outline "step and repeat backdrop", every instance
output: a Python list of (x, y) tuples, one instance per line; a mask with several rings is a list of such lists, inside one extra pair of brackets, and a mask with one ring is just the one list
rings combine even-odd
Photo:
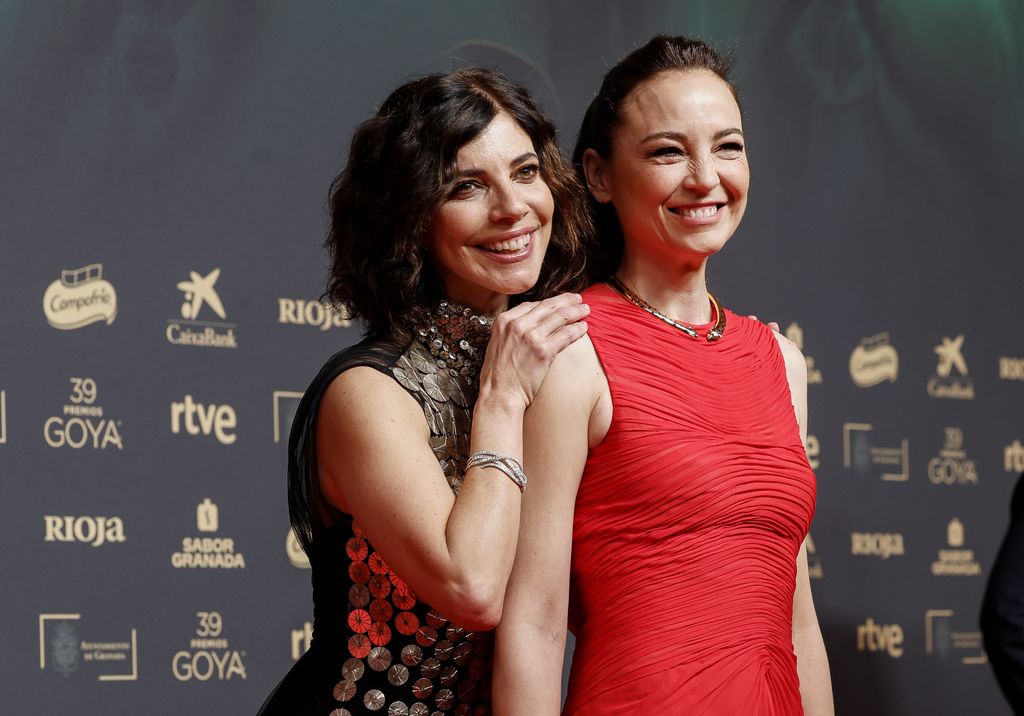
[(0, 2), (0, 488), (4, 713), (250, 714), (311, 641), (309, 567), (289, 532), (285, 496), (285, 442), (297, 400), (324, 358), (359, 339), (359, 326), (323, 302), (325, 191), (344, 161), (350, 132), (396, 84), (414, 75), (471, 63), (499, 67), (529, 86), (561, 128), (561, 143), (570, 148), (583, 111), (608, 65), (656, 32), (696, 35), (735, 49), (754, 181), (745, 225), (709, 268), (713, 290), (730, 308), (778, 322), (807, 355), (810, 414), (809, 454), (820, 485), (810, 545), (813, 582), (840, 714), (1006, 714), (976, 625), (981, 595), (1008, 518), (1008, 497), (1024, 466), (1021, 189), (1024, 184), (1024, 12), (1016, 1), (974, 3), (830, 0), (427, 2), (200, 2), (189, 0), (81, 2)]

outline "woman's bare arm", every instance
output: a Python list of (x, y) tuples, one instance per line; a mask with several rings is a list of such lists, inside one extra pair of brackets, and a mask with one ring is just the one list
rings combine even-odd
[[(469, 629), (492, 629), (501, 616), (505, 587), (512, 565), (518, 533), (521, 492), (500, 470), (480, 466), (468, 469), (457, 498), (450, 488), (429, 444), (429, 433), (420, 404), (392, 379), (371, 368), (354, 368), (337, 377), (326, 391), (318, 414), (317, 449), (321, 486), (329, 502), (353, 516), (382, 556), (421, 598), (451, 620)], [(481, 374), (480, 394), (474, 409), (470, 450), (487, 450), (522, 460), (522, 414), (541, 384), (554, 355), (584, 334), (586, 325), (578, 322), (587, 312), (577, 295), (567, 295), (536, 304), (522, 304), (498, 317)]]
[(574, 502), (590, 444), (591, 418), (603, 376), (589, 339), (582, 339), (557, 357), (538, 395), (527, 413), (525, 423), (526, 466), (531, 482), (524, 497), (518, 549), (505, 600), (505, 611), (497, 631), (492, 702), (496, 716), (548, 716), (560, 712), (562, 661), (565, 647)]
[[(802, 703), (805, 716), (833, 716), (834, 710), (829, 665), (812, 597), (805, 542), (801, 547), (797, 559), (797, 568), (793, 610), (793, 643), (796, 656)], [(807, 425), (807, 412), (806, 361), (797, 346), (784, 337), (775, 333), (785, 360), (792, 401), (800, 430), (801, 439), (806, 446)]]

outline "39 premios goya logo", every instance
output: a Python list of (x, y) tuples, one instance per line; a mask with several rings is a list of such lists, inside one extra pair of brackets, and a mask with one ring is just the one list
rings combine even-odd
[[(178, 290), (182, 292), (182, 301), (178, 317), (168, 319), (165, 334), (167, 341), (175, 345), (210, 348), (237, 348), (236, 324), (227, 322), (227, 312), (215, 286), (221, 272), (219, 268), (214, 268), (205, 275), (190, 270), (189, 279), (177, 283)], [(222, 320), (211, 320), (215, 317)]]
[(109, 416), (98, 402), (98, 386), (94, 379), (86, 377), (70, 377), (71, 390), (67, 403), (63, 405), (59, 413), (48, 418), (43, 424), (43, 438), (50, 447), (78, 449), (87, 448), (103, 450), (108, 449), (123, 450), (121, 430), (122, 422)]
[(942, 446), (937, 455), (928, 461), (928, 474), (930, 482), (939, 485), (977, 485), (979, 477), (975, 461), (969, 457), (966, 450), (963, 431), (957, 427), (945, 427)]
[(196, 529), (200, 534), (182, 538), (181, 549), (171, 554), (171, 565), (179, 569), (244, 569), (246, 565), (244, 555), (237, 547), (233, 538), (217, 534), (220, 530), (220, 508), (209, 498), (205, 498), (196, 506)]
[(174, 653), (171, 663), (171, 672), (178, 681), (226, 681), (234, 679), (246, 680), (247, 676), (244, 660), (245, 652), (232, 647), (224, 632), (224, 619), (219, 611), (199, 611), (195, 613), (196, 620), (194, 632), (190, 637), (187, 646)]
[(77, 329), (99, 321), (104, 321), (109, 325), (115, 320), (117, 313), (117, 296), (114, 287), (107, 281), (103, 279), (103, 264), (96, 263), (77, 269), (62, 270), (60, 279), (53, 281), (45, 291), (43, 299), (43, 311), (49, 324), (55, 328), (63, 330)]
[(81, 613), (40, 613), (39, 618), (39, 670), (53, 673), (66, 679), (83, 678), (105, 682), (138, 680), (137, 633), (136, 628), (111, 627), (109, 618), (100, 626), (95, 619), (84, 620)]

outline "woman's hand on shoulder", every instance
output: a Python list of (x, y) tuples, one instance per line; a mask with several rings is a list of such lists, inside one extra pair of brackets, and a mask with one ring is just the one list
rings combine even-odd
[(578, 294), (567, 293), (538, 302), (525, 302), (502, 313), (495, 319), (480, 378), (480, 396), (508, 402), (524, 409), (533, 401), (555, 356), (586, 333), (587, 327), (583, 319), (589, 314), (589, 308)]

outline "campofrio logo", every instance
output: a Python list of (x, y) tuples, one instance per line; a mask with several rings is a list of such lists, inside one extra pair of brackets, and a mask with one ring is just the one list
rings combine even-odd
[(859, 387), (871, 387), (886, 381), (895, 382), (898, 376), (899, 368), (899, 358), (895, 347), (891, 345), (889, 333), (883, 332), (873, 336), (862, 339), (861, 343), (852, 351), (849, 362), (849, 372), (854, 383)]
[(109, 325), (115, 320), (117, 313), (117, 297), (115, 289), (108, 281), (104, 280), (102, 264), (96, 263), (78, 269), (62, 270), (60, 279), (53, 281), (46, 289), (43, 299), (43, 309), (45, 317), (52, 327), (62, 330), (70, 330), (80, 328), (99, 321), (105, 321)]

